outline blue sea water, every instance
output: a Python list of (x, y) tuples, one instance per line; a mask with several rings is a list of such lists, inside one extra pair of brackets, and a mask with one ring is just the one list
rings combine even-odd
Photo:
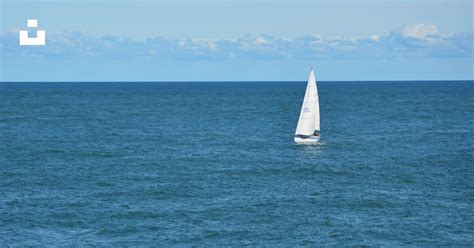
[(307, 82), (74, 83), (0, 83), (0, 246), (155, 245), (221, 245), (293, 246), (297, 245), (442, 246), (473, 246), (474, 239), (474, 81), (436, 82), (319, 82), (322, 140), (314, 146), (293, 144), (293, 136)]

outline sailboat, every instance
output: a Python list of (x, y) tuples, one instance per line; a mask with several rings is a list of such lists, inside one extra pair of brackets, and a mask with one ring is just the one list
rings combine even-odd
[(296, 130), (294, 140), (297, 143), (313, 143), (319, 141), (320, 137), (320, 121), (319, 100), (317, 86), (314, 73), (313, 67), (311, 67), (310, 73), (302, 106)]

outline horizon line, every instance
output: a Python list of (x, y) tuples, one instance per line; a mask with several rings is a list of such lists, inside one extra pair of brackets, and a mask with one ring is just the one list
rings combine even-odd
[[(194, 81), (190, 80), (189, 81), (183, 80), (172, 81), (164, 80), (149, 80), (127, 81), (119, 81), (113, 80), (109, 81), (105, 80), (101, 81), (64, 81), (59, 81), (0, 81), (0, 85), (2, 83), (238, 83), (265, 83), (270, 82), (274, 83), (295, 82), (305, 82), (308, 80), (207, 80), (198, 80)], [(401, 80), (315, 80), (318, 82), (336, 83), (341, 82), (457, 82), (470, 81), (474, 82), (474, 79), (432, 79), (434, 80), (425, 79), (419, 80), (415, 79), (405, 79)]]

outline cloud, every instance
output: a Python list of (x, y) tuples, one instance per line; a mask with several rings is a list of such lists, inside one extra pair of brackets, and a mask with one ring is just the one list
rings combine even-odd
[(200, 39), (192, 38), (180, 40), (167, 39), (162, 37), (152, 37), (142, 41), (136, 41), (115, 36), (93, 36), (78, 32), (69, 32), (47, 35), (47, 45), (43, 47), (19, 47), (18, 42), (18, 37), (16, 33), (8, 33), (2, 34), (0, 48), (2, 52), (2, 59), (10, 60), (33, 59), (67, 60), (82, 59), (101, 59), (108, 60), (112, 59), (132, 61), (137, 60), (316, 60), (320, 59), (397, 58), (464, 58), (473, 56), (473, 44), (474, 32), (451, 34), (441, 34), (435, 25), (415, 24), (396, 29), (386, 35), (376, 34), (366, 37), (326, 37), (320, 34), (310, 35), (293, 39), (286, 39), (263, 34), (255, 36), (250, 34), (236, 39)]
[(413, 25), (405, 26), (400, 32), (404, 37), (408, 37), (420, 39), (425, 39), (428, 37), (433, 37), (438, 35), (438, 31), (436, 26), (434, 25), (417, 24)]

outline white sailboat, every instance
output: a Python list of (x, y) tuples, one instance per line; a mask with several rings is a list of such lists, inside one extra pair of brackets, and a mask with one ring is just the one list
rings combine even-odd
[(320, 137), (320, 123), (319, 100), (317, 86), (313, 69), (312, 66), (307, 84), (306, 91), (299, 118), (294, 138), (295, 143), (313, 143), (319, 141)]

